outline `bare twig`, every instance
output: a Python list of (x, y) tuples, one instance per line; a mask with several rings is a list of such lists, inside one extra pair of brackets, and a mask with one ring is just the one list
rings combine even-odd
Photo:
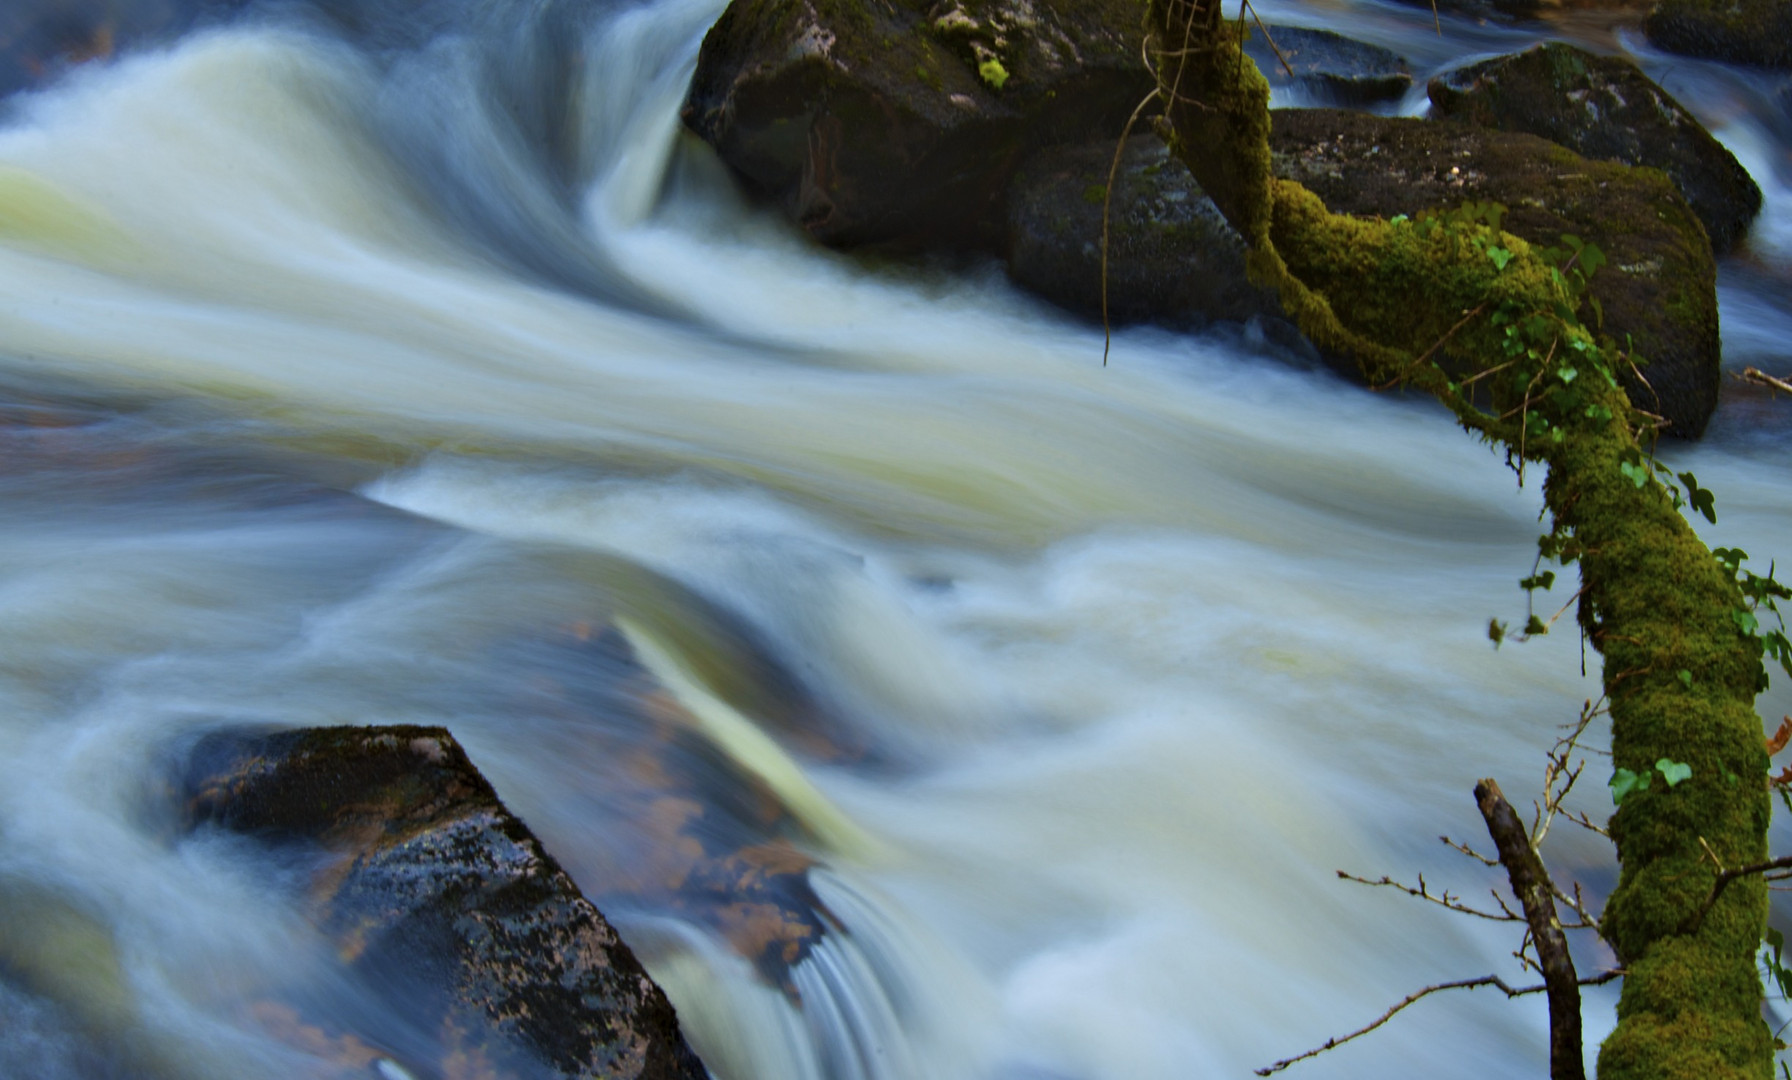
[(1398, 375), (1384, 383), (1371, 388), (1376, 391), (1386, 390), (1405, 381), (1408, 377), (1425, 363), (1456, 335), (1461, 329), (1490, 306), (1491, 301), (1484, 301), (1475, 308), (1469, 311), (1437, 341)]
[[(1547, 986), (1543, 984), (1514, 988), (1495, 974), (1483, 977), (1433, 984), (1411, 994), (1387, 1010), (1373, 1022), (1346, 1035), (1329, 1039), (1321, 1046), (1255, 1071), (1257, 1076), (1268, 1076), (1368, 1033), (1381, 1026), (1406, 1007), (1433, 993), (1454, 989), (1470, 989), (1491, 985), (1511, 998), (1547, 991)], [(1578, 985), (1587, 986), (1602, 985), (1620, 977), (1625, 973), (1622, 969), (1613, 969), (1597, 975), (1578, 980)]]
[(1771, 376), (1752, 366), (1744, 368), (1742, 372), (1737, 373), (1735, 377), (1742, 381), (1764, 386), (1776, 391), (1792, 394), (1792, 377), (1779, 377)]
[(1564, 931), (1553, 906), (1556, 889), (1519, 818), (1493, 779), (1481, 780), (1474, 789), (1476, 800), (1509, 878), (1512, 889), (1522, 905), (1548, 996), (1550, 1020), (1550, 1080), (1584, 1080), (1579, 985)]
[(1249, 10), (1258, 27), (1261, 31), (1267, 43), (1290, 78), (1295, 78), (1296, 74), (1289, 63), (1276, 45), (1267, 27), (1254, 7), (1249, 0), (1243, 0), (1245, 8)]
[(1388, 887), (1457, 912), (1495, 921), (1524, 922), (1523, 918), (1507, 909), (1502, 899), (1495, 893), (1494, 898), (1502, 909), (1501, 913), (1490, 912), (1468, 906), (1447, 891), (1440, 894), (1431, 894), (1421, 874), (1416, 888), (1384, 876), (1378, 879), (1367, 879), (1339, 870), (1335, 872), (1339, 878), (1374, 887)]
[(1440, 836), (1439, 840), (1446, 845), (1480, 862), (1489, 867), (1495, 867), (1499, 865), (1498, 861), (1483, 855), (1463, 843), (1455, 841), (1447, 836)]
[(1792, 870), (1792, 856), (1784, 856), (1771, 860), (1731, 869), (1725, 868), (1701, 837), (1700, 842), (1719, 870), (1710, 892), (1683, 932), (1689, 934), (1697, 931), (1728, 885), (1739, 878), (1760, 875), (1769, 880), (1783, 880), (1792, 874), (1775, 874), (1771, 871)]

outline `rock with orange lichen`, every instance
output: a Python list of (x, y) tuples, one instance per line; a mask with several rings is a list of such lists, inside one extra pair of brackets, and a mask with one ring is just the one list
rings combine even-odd
[(347, 964), (412, 1023), (436, 1032), (441, 1059), (426, 1065), (445, 1076), (604, 1078), (608, 1080), (699, 1080), (707, 1074), (679, 1032), (672, 1006), (602, 916), (497, 796), (447, 731), (432, 727), (314, 729), (259, 736), (214, 736), (197, 747), (189, 783), (191, 820), (277, 843), (317, 845), (333, 856), (311, 882), (320, 922)]

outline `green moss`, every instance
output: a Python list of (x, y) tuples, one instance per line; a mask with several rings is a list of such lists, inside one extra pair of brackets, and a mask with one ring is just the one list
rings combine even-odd
[(1102, 205), (1106, 203), (1108, 190), (1106, 185), (1097, 183), (1085, 186), (1082, 195), (1084, 202), (1094, 205)]
[[(1155, 49), (1174, 148), (1249, 246), (1252, 279), (1276, 288), (1288, 313), (1320, 348), (1355, 356), (1373, 383), (1401, 381), (1433, 392), (1472, 430), (1505, 447), (1511, 459), (1546, 465), (1545, 497), (1554, 531), (1578, 555), (1582, 578), (1579, 619), (1592, 645), (1604, 654), (1615, 766), (1646, 771), (1663, 757), (1691, 764), (1691, 779), (1630, 794), (1611, 822), (1623, 869), (1604, 918), (1604, 933), (1627, 970), (1616, 1031), (1600, 1056), (1601, 1080), (1768, 1076), (1772, 1042), (1759, 1014), (1761, 994), (1753, 959), (1765, 918), (1765, 891), (1759, 880), (1735, 883), (1702, 921), (1698, 914), (1718, 872), (1707, 849), (1729, 867), (1762, 859), (1768, 813), (1765, 755), (1753, 702), (1760, 673), (1760, 645), (1729, 618), (1743, 598), (1657, 482), (1635, 483), (1623, 470), (1644, 464), (1638, 437), (1653, 430), (1633, 409), (1614, 376), (1619, 362), (1571, 317), (1574, 297), (1525, 241), (1497, 229), (1497, 215), (1478, 207), (1433, 219), (1384, 221), (1335, 214), (1301, 185), (1269, 177), (1267, 87), (1214, 5), (1196, 10), (1194, 27), (1172, 24), (1159, 0), (1146, 21), (1151, 40), (1181, 46)], [(1481, 396), (1465, 396), (1450, 365), (1488, 375)], [(1676, 677), (1680, 669), (1700, 672), (1690, 688)]]

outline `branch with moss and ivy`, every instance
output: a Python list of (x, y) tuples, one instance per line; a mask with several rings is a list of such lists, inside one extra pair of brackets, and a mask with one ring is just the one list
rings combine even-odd
[[(1243, 28), (1224, 19), (1217, 0), (1152, 0), (1147, 9), (1147, 56), (1157, 78), (1167, 140), (1248, 246), (1251, 279), (1276, 291), (1285, 310), (1319, 349), (1355, 358), (1371, 385), (1398, 384), (1432, 392), (1470, 432), (1503, 449), (1514, 469), (1540, 465), (1550, 529), (1539, 550), (1546, 560), (1580, 569), (1575, 622), (1602, 657), (1615, 767), (1640, 777), (1674, 764), (1673, 779), (1627, 790), (1609, 824), (1622, 872), (1599, 923), (1625, 972), (1616, 1028), (1600, 1049), (1603, 1080), (1671, 1077), (1766, 1080), (1774, 1044), (1760, 1013), (1761, 985), (1754, 963), (1766, 916), (1766, 887), (1758, 875), (1736, 878), (1705, 907), (1723, 867), (1766, 862), (1767, 758), (1753, 701), (1765, 682), (1764, 656), (1783, 642), (1763, 635), (1740, 570), (1705, 547), (1680, 511), (1708, 509), (1709, 492), (1659, 466), (1650, 452), (1657, 422), (1631, 405), (1615, 377), (1636, 360), (1580, 321), (1585, 252), (1546, 253), (1501, 230), (1497, 207), (1477, 206), (1384, 221), (1333, 214), (1307, 189), (1270, 173), (1268, 84), (1240, 48)], [(1528, 633), (1549, 628), (1533, 615)]]

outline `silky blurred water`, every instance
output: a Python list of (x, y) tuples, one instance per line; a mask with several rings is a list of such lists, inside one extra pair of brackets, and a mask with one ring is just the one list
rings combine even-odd
[[(1540, 498), (1431, 405), (1362, 391), (1278, 357), (1244, 333), (1122, 332), (1104, 369), (1100, 336), (982, 273), (890, 268), (816, 250), (773, 214), (746, 205), (675, 115), (716, 1), (329, 3), (261, 6), (14, 98), (0, 146), (0, 972), (0, 1073), (24, 1077), (360, 1076), (267, 1003), (412, 1063), (430, 1047), (339, 970), (304, 910), (297, 868), (239, 841), (182, 832), (167, 786), (194, 738), (221, 727), (403, 722), (445, 725), (589, 893), (650, 877), (652, 830), (615, 754), (647, 737), (614, 669), (577, 651), (589, 627), (617, 624), (732, 766), (693, 768), (718, 815), (758, 784), (786, 800), (819, 864), (809, 875), (836, 931), (792, 973), (800, 1008), (708, 929), (642, 894), (609, 910), (667, 989), (714, 1075), (732, 1080), (1097, 1080), (1239, 1075), (1359, 1025), (1422, 984), (1495, 972), (1517, 978), (1513, 932), (1335, 879), (1335, 869), (1407, 877), (1478, 895), (1498, 879), (1435, 841), (1480, 833), (1470, 787), (1491, 774), (1516, 796), (1540, 782), (1543, 752), (1596, 686), (1568, 633), (1493, 650), (1486, 621), (1522, 619)], [(1660, 55), (1610, 25), (1484, 26), (1399, 5), (1266, 3), (1265, 16), (1343, 29), (1407, 54), (1418, 76), (1557, 33), (1633, 52), (1755, 172), (1768, 209), (1720, 277), (1727, 364), (1791, 369), (1792, 164), (1785, 78)], [(1544, 1004), (1463, 994), (1430, 999), (1374, 1036), (1300, 1067), (1307, 1076), (1538, 1075), (1546, 1053)], [(1705, 443), (1663, 452), (1719, 494), (1713, 542), (1784, 555), (1792, 517), (1784, 402), (1730, 393)], [(1559, 829), (1555, 855), (1599, 895), (1614, 877), (1604, 842)], [(1604, 814), (1604, 764), (1594, 757), (1579, 806)], [(1610, 1025), (1610, 993), (1587, 1006), (1594, 1040)], [(1783, 680), (1761, 702), (1766, 716), (1792, 709)]]

